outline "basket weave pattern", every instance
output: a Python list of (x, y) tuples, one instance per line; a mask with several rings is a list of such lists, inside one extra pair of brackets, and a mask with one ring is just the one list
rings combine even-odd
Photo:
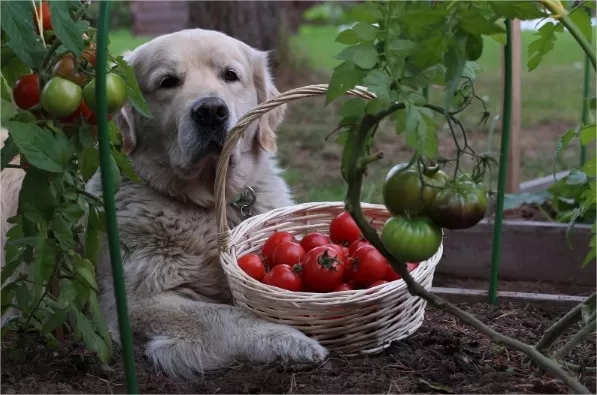
[[(328, 348), (349, 356), (376, 353), (381, 351), (393, 341), (407, 337), (416, 331), (423, 323), (426, 302), (408, 292), (405, 281), (400, 280), (366, 289), (327, 293), (293, 292), (266, 285), (248, 276), (236, 263), (239, 256), (249, 253), (259, 253), (267, 238), (275, 231), (287, 231), (296, 235), (297, 239), (313, 231), (327, 233), (332, 219), (344, 210), (344, 202), (322, 202), (299, 204), (274, 210), (249, 218), (232, 230), (228, 229), (226, 215), (225, 183), (228, 159), (236, 143), (247, 126), (271, 109), (286, 102), (325, 93), (328, 85), (315, 85), (288, 91), (267, 102), (263, 103), (242, 117), (230, 133), (219, 160), (216, 175), (216, 215), (218, 216), (220, 259), (236, 304), (271, 322), (290, 325), (315, 338)], [(432, 258), (421, 263), (410, 275), (427, 290), (431, 288), (434, 272), (443, 252), (443, 243)], [(362, 203), (363, 212), (373, 227), (380, 231), (390, 215), (385, 206)], [(346, 92), (351, 95), (370, 99), (375, 96), (361, 87)]]

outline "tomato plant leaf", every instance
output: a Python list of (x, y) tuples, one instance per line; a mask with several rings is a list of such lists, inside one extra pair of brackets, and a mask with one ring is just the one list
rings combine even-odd
[(352, 29), (356, 35), (361, 41), (367, 42), (371, 42), (376, 39), (376, 34), (378, 29), (370, 23), (363, 22), (359, 22), (353, 26)]
[(584, 36), (589, 42), (592, 40), (593, 30), (591, 19), (591, 13), (587, 12), (586, 8), (581, 6), (576, 8), (576, 9), (567, 15), (578, 28)]
[(553, 167), (554, 178), (555, 177), (556, 169), (556, 163), (559, 156), (561, 152), (567, 148), (572, 139), (576, 136), (577, 132), (573, 129), (569, 129), (565, 134), (560, 137), (558, 141), (554, 150), (553, 163), (552, 167)]
[(53, 216), (55, 205), (55, 199), (52, 193), (47, 173), (45, 173), (35, 168), (31, 168), (26, 173), (19, 192), (19, 202), (18, 213), (27, 216), (36, 213), (41, 219), (41, 221), (49, 221)]
[(56, 309), (50, 317), (50, 318), (46, 320), (42, 327), (40, 331), (42, 335), (48, 334), (64, 324), (67, 320), (69, 311), (66, 309)]
[(556, 24), (549, 22), (541, 26), (537, 32), (532, 35), (538, 37), (535, 41), (531, 42), (528, 47), (528, 61), (527, 63), (528, 71), (531, 71), (538, 67), (545, 55), (552, 51), (555, 46), (556, 36), (555, 34), (556, 30)]
[(23, 281), (20, 286), (16, 290), (16, 300), (18, 308), (22, 311), (28, 311), (31, 300), (31, 295), (29, 291), (28, 284)]
[(34, 124), (10, 121), (6, 123), (6, 127), (22, 155), (34, 166), (45, 171), (57, 173), (64, 171), (68, 165), (75, 151), (74, 145), (63, 136), (42, 129)]
[(445, 102), (444, 106), (446, 111), (449, 111), (451, 102), (452, 102), (454, 95), (459, 87), (461, 78), (466, 62), (466, 58), (465, 49), (467, 37), (465, 36), (455, 36), (453, 42), (449, 46), (444, 58), (444, 62), (446, 67), (446, 83)]
[(138, 175), (135, 170), (130, 159), (127, 155), (122, 152), (115, 149), (111, 149), (112, 158), (114, 159), (117, 165), (122, 171), (126, 177), (132, 181), (137, 182), (142, 182), (142, 179)]
[(112, 342), (108, 327), (106, 324), (100, 309), (96, 293), (92, 292), (89, 296), (89, 301), (90, 309), (94, 319), (94, 323), (97, 325), (97, 329), (100, 335), (104, 341), (108, 349), (108, 351), (111, 355), (113, 349)]
[(376, 49), (373, 44), (369, 43), (361, 43), (351, 47), (353, 48), (352, 57), (352, 61), (358, 66), (363, 69), (367, 70), (371, 69), (375, 66), (377, 62), (378, 54)]
[(366, 72), (357, 68), (353, 62), (349, 61), (346, 61), (335, 67), (329, 83), (325, 104), (327, 105), (335, 99), (345, 94), (346, 92), (362, 82), (366, 74)]
[(348, 15), (353, 21), (361, 22), (374, 23), (383, 18), (383, 17), (376, 5), (372, 3), (368, 2), (364, 2), (356, 5), (348, 10)]
[(586, 257), (581, 266), (582, 268), (586, 267), (586, 266), (597, 258), (597, 254), (596, 227), (597, 222), (594, 222), (591, 229), (592, 237), (589, 244), (590, 250)]
[(50, 1), (49, 4), (52, 28), (56, 36), (65, 47), (77, 57), (80, 57), (84, 48), (84, 43), (82, 35), (87, 29), (81, 29), (82, 25), (76, 24), (71, 15), (71, 11), (81, 5), (80, 2), (60, 0), (62, 1)]
[(518, 1), (514, 2), (494, 1), (490, 1), (489, 3), (497, 15), (501, 17), (513, 19), (527, 20), (531, 20), (545, 17), (547, 15), (538, 7), (538, 2), (532, 1)]
[(77, 307), (72, 304), (70, 306), (70, 311), (74, 318), (74, 324), (75, 334), (82, 339), (86, 347), (96, 353), (100, 359), (102, 363), (107, 363), (110, 356), (109, 348), (101, 337), (94, 331), (92, 323), (89, 320)]
[(87, 182), (96, 172), (98, 168), (99, 164), (99, 158), (98, 151), (94, 148), (84, 148), (79, 152), (78, 159), (78, 166), (84, 181)]
[(352, 29), (346, 29), (342, 31), (341, 31), (336, 38), (335, 41), (342, 44), (351, 45), (361, 42), (361, 40), (354, 30)]
[(18, 155), (18, 149), (11, 136), (7, 136), (9, 137), (4, 141), (4, 145), (1, 150), (0, 154), (1, 160), (1, 168), (4, 169), (10, 162), (14, 158)]
[(21, 61), (33, 68), (38, 68), (42, 60), (45, 53), (45, 49), (39, 36), (35, 32), (34, 17), (35, 13), (32, 2), (26, 1), (2, 1), (0, 4), (0, 22), (2, 30), (8, 38), (8, 46)]
[(414, 149), (424, 156), (431, 158), (437, 157), (438, 149), (438, 143), (432, 111), (426, 108), (407, 104), (405, 109), (406, 113), (406, 139), (408, 146)]
[(593, 124), (589, 125), (587, 125), (582, 128), (579, 133), (581, 144), (584, 146), (586, 146), (591, 142), (597, 139), (597, 125)]
[(417, 43), (411, 40), (403, 39), (392, 37), (387, 45), (387, 50), (391, 55), (405, 57), (415, 53), (418, 47)]
[(153, 116), (151, 109), (140, 91), (138, 83), (134, 74), (133, 70), (124, 59), (122, 56), (118, 56), (115, 60), (118, 66), (114, 71), (124, 79), (127, 86), (127, 91), (128, 97), (132, 105), (139, 113), (147, 118), (152, 118)]
[(372, 69), (367, 75), (364, 80), (365, 86), (367, 86), (368, 90), (376, 94), (377, 98), (381, 103), (379, 104), (385, 107), (389, 104), (390, 100), (390, 86), (392, 82), (389, 74), (385, 71), (377, 69)]

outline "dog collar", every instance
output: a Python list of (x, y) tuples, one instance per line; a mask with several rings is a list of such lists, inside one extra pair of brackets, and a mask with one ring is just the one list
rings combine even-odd
[(246, 219), (253, 215), (252, 208), (256, 201), (256, 194), (253, 188), (247, 185), (247, 188), (234, 199), (230, 204), (230, 205), (239, 210), (242, 216)]

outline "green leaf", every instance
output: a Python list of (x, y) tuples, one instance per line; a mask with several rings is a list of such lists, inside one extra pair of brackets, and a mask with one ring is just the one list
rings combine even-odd
[(329, 83), (325, 104), (327, 105), (335, 99), (346, 94), (346, 92), (362, 82), (366, 74), (366, 72), (357, 68), (353, 62), (349, 61), (346, 61), (335, 67)]
[(20, 286), (16, 290), (16, 301), (18, 308), (22, 311), (28, 311), (31, 300), (31, 296), (29, 288), (27, 283), (22, 282)]
[(60, 215), (59, 214), (54, 216), (51, 226), (55, 237), (58, 241), (63, 249), (66, 250), (74, 248), (75, 244), (70, 224)]
[(3, 170), (8, 163), (18, 154), (18, 149), (11, 136), (9, 136), (5, 141), (0, 153), (1, 161), (1, 167)]
[(47, 334), (62, 326), (67, 321), (69, 311), (66, 309), (57, 309), (44, 324), (40, 331), (42, 335)]
[(546, 191), (539, 191), (535, 192), (530, 192), (522, 193), (524, 192), (517, 193), (505, 194), (504, 199), (504, 209), (516, 209), (521, 207), (526, 204), (533, 204), (542, 205), (547, 202), (549, 202), (552, 197), (551, 194)]
[(593, 157), (585, 162), (581, 168), (580, 170), (586, 174), (590, 177), (597, 177), (597, 158)]
[(58, 260), (58, 256), (61, 252), (60, 248), (56, 245), (55, 239), (47, 238), (42, 234), (40, 234), (37, 241), (37, 245), (35, 249), (36, 253), (34, 261), (31, 265), (34, 283), (38, 288), (44, 283), (49, 281), (51, 277)]
[(362, 43), (354, 46), (354, 50), (352, 55), (352, 61), (358, 66), (365, 70), (372, 69), (377, 64), (377, 60), (378, 54), (376, 49), (374, 45), (370, 43)]
[(118, 164), (115, 159), (114, 156), (110, 156), (110, 165), (111, 177), (113, 181), (113, 193), (115, 194), (119, 191), (121, 184), (121, 179), (122, 177), (119, 168)]
[(555, 169), (557, 160), (561, 152), (566, 149), (571, 141), (576, 135), (576, 131), (573, 129), (569, 129), (564, 135), (560, 137), (557, 143), (554, 151), (553, 162), (553, 168), (554, 178), (556, 173)]
[(368, 88), (371, 92), (375, 93), (377, 97), (382, 103), (385, 107), (389, 105), (390, 99), (389, 95), (390, 91), (391, 78), (387, 72), (382, 70), (376, 69), (372, 69), (367, 75), (364, 80), (364, 83)]
[(438, 143), (435, 125), (433, 121), (433, 112), (427, 108), (415, 106), (407, 104), (405, 109), (406, 113), (406, 133), (407, 143), (411, 148), (415, 149), (422, 155), (431, 158), (436, 158), (438, 153)]
[(583, 268), (596, 259), (597, 255), (596, 228), (596, 224), (594, 221), (592, 228), (592, 237), (590, 241), (590, 250), (586, 257), (581, 266)]
[(80, 57), (84, 48), (84, 43), (82, 35), (85, 31), (85, 30), (80, 29), (81, 25), (76, 24), (71, 15), (71, 10), (76, 9), (79, 2), (71, 1), (62, 1), (49, 1), (49, 5), (51, 17), (52, 27), (55, 34), (62, 44), (77, 57)]
[(140, 90), (132, 68), (128, 65), (122, 56), (120, 56), (115, 59), (118, 65), (115, 71), (118, 74), (124, 79), (127, 86), (127, 91), (128, 97), (133, 107), (142, 115), (148, 118), (152, 118), (153, 115), (151, 110)]
[(351, 29), (347, 29), (342, 31), (341, 31), (335, 40), (336, 42), (348, 45), (358, 44), (361, 40), (357, 35), (355, 31)]
[(495, 23), (495, 21), (486, 19), (478, 12), (474, 10), (463, 10), (458, 13), (459, 20), (457, 26), (465, 32), (475, 35), (481, 35), (506, 34), (505, 25)]
[(490, 1), (489, 3), (497, 15), (500, 17), (513, 19), (528, 20), (543, 18), (547, 15), (538, 7), (538, 2), (532, 1)]
[(89, 320), (81, 311), (71, 304), (70, 306), (70, 310), (74, 318), (74, 323), (75, 335), (81, 338), (87, 348), (95, 352), (103, 363), (107, 363), (110, 358), (110, 350), (105, 341), (94, 331), (92, 323)]
[(78, 166), (84, 181), (87, 182), (94, 175), (98, 168), (99, 164), (99, 158), (98, 151), (94, 148), (83, 148), (80, 152), (78, 158)]
[(38, 68), (42, 60), (45, 53), (45, 49), (40, 38), (35, 32), (33, 3), (29, 1), (2, 1), (0, 4), (0, 23), (3, 31), (8, 38), (8, 45), (22, 62), (33, 68)]
[(21, 61), (18, 57), (14, 57), (6, 66), (1, 69), (2, 76), (5, 80), (8, 87), (13, 88), (18, 79), (27, 74), (31, 74), (31, 68), (26, 64)]
[(457, 36), (448, 48), (448, 50), (445, 55), (444, 61), (446, 68), (446, 82), (445, 105), (447, 112), (450, 108), (450, 104), (454, 96), (460, 85), (461, 76), (462, 76), (466, 62), (466, 55), (465, 50), (467, 38), (466, 36)]
[(349, 99), (345, 101), (339, 111), (339, 115), (343, 118), (355, 118), (360, 119), (364, 112), (366, 104), (366, 101), (361, 98), (355, 97)]
[(587, 40), (591, 43), (593, 32), (591, 21), (591, 14), (587, 12), (586, 7), (578, 7), (571, 13), (567, 15), (572, 21), (576, 25)]
[(375, 40), (378, 28), (369, 23), (363, 22), (359, 22), (351, 28), (357, 36), (362, 41), (369, 42)]
[(586, 146), (591, 142), (597, 139), (597, 131), (596, 129), (597, 125), (593, 124), (585, 126), (579, 132), (581, 144), (584, 146)]
[(405, 57), (411, 55), (417, 51), (418, 45), (416, 42), (409, 40), (392, 37), (389, 42), (387, 46), (387, 51), (392, 55), (398, 57)]
[(122, 152), (115, 149), (111, 149), (111, 153), (113, 158), (126, 177), (132, 181), (137, 182), (143, 182), (141, 178), (137, 174), (134, 168), (130, 159), (127, 155)]
[(418, 51), (413, 56), (413, 60), (415, 64), (422, 68), (426, 68), (441, 62), (444, 58), (444, 53), (448, 50), (449, 42), (446, 34), (442, 33), (441, 34), (433, 36), (420, 42)]
[(94, 322), (97, 326), (98, 331), (101, 336), (106, 344), (109, 352), (111, 354), (113, 350), (111, 337), (109, 331), (108, 327), (106, 324), (103, 316), (100, 309), (96, 293), (92, 292), (89, 297), (89, 303), (90, 307), (93, 317)]
[(26, 217), (31, 214), (35, 214), (40, 217), (41, 222), (50, 220), (53, 216), (55, 206), (56, 202), (51, 190), (48, 174), (36, 169), (31, 168), (27, 172), (23, 180), (19, 194), (19, 202), (18, 213), (22, 214)]
[(77, 294), (77, 290), (72, 280), (68, 279), (60, 279), (59, 283), (60, 289), (60, 294), (58, 300), (58, 304), (63, 308), (67, 308), (75, 301)]
[(96, 291), (98, 290), (93, 271), (86, 266), (78, 266), (76, 269), (76, 274), (78, 279), (82, 280), (82, 282), (92, 289)]
[(6, 127), (19, 150), (32, 165), (40, 169), (56, 173), (63, 172), (67, 167), (75, 150), (71, 142), (61, 135), (52, 133), (32, 124), (11, 121), (6, 123)]
[(8, 101), (2, 98), (3, 99), (0, 99), (1, 106), (0, 111), (0, 122), (3, 126), (4, 125), (17, 113), (17, 108), (9, 99)]
[(529, 58), (527, 63), (528, 71), (534, 70), (541, 62), (544, 56), (553, 50), (555, 46), (556, 37), (555, 32), (556, 25), (551, 22), (547, 22), (532, 36), (539, 36), (536, 40), (530, 43), (528, 47), (528, 54)]
[(348, 15), (352, 20), (362, 22), (370, 23), (374, 23), (384, 18), (375, 4), (368, 2), (364, 2), (360, 3), (348, 10)]

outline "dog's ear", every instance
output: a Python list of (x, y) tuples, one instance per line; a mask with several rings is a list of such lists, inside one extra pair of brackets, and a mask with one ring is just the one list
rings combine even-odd
[[(257, 92), (258, 104), (266, 101), (279, 94), (279, 92), (273, 82), (273, 78), (270, 71), (269, 64), (269, 53), (255, 50), (253, 56), (254, 82)], [(286, 110), (286, 104), (283, 104), (262, 115), (259, 121), (259, 126), (256, 137), (258, 143), (265, 151), (273, 153), (277, 150), (275, 130), (282, 121)]]
[[(119, 129), (123, 139), (123, 150), (127, 155), (133, 152), (136, 146), (136, 136), (135, 131), (134, 110), (129, 100), (114, 116), (114, 120)], [(133, 57), (133, 52), (127, 49), (123, 54), (123, 58), (127, 63), (131, 64)]]
[(136, 142), (135, 125), (133, 109), (131, 104), (128, 101), (114, 116), (114, 120), (119, 129), (122, 136), (123, 142), (123, 151), (127, 154), (131, 154), (134, 150), (136, 146)]

